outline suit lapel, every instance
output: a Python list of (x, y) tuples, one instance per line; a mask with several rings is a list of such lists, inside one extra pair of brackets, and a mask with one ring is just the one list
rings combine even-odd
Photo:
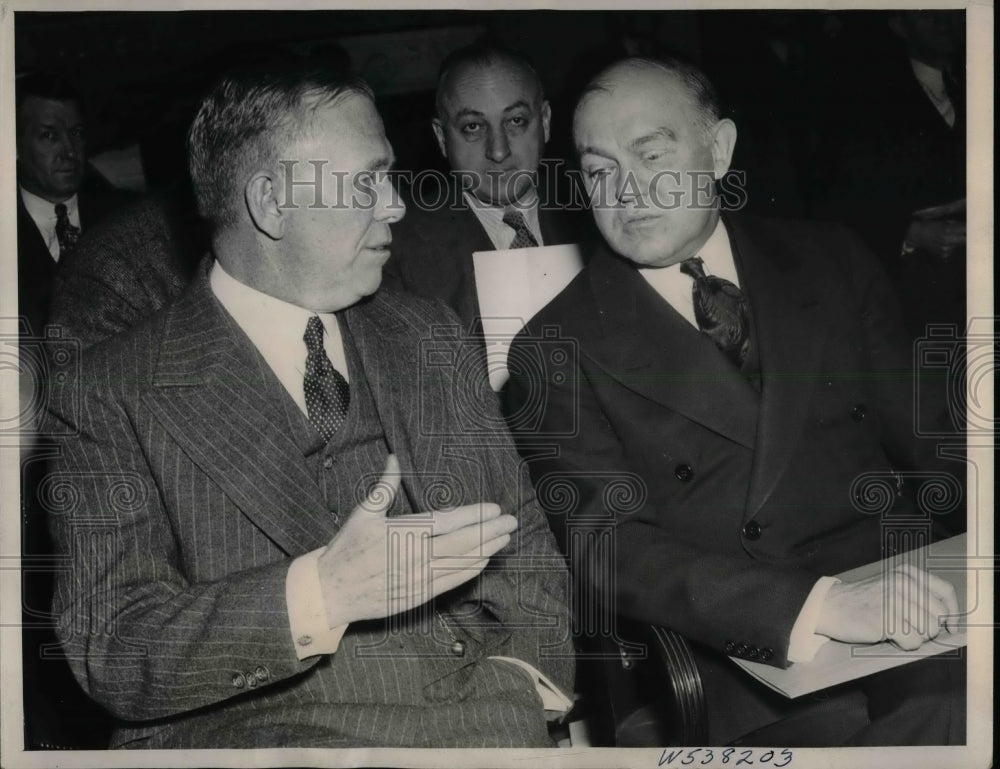
[(799, 440), (813, 390), (811, 380), (817, 376), (825, 340), (825, 327), (816, 273), (806, 268), (807, 254), (794, 251), (786, 241), (774, 237), (760, 223), (752, 233), (744, 220), (735, 217), (726, 219), (734, 254), (741, 267), (741, 278), (749, 297), (762, 374), (762, 387), (756, 445), (748, 501), (748, 515), (753, 515), (765, 503), (784, 471)]
[(307, 446), (290, 433), (288, 413), (275, 401), (280, 384), (256, 349), (213, 296), (204, 264), (193, 285), (167, 313), (153, 386), (143, 398), (145, 404), (186, 453), (266, 535), (293, 558), (328, 542), (332, 525), (321, 490), (300, 459)]
[(632, 266), (602, 250), (593, 257), (588, 268), (589, 282), (597, 310), (597, 318), (582, 318), (582, 322), (596, 325), (596, 330), (582, 329), (581, 339), (596, 340), (584, 344), (584, 351), (612, 377), (625, 387), (742, 445), (753, 448), (759, 396), (716, 347), (663, 300)]
[[(415, 334), (398, 312), (393, 309), (387, 293), (382, 292), (348, 309), (343, 316), (364, 366), (363, 374), (374, 401), (375, 407), (389, 451), (397, 456), (402, 474), (402, 486), (414, 511), (424, 510), (424, 484), (421, 479), (436, 469), (431, 464), (438, 443), (433, 434), (421, 429), (422, 420), (429, 416), (425, 410), (431, 401), (426, 383), (432, 370), (421, 364), (425, 351), (414, 342)], [(415, 445), (410, 436), (423, 436), (419, 446)]]

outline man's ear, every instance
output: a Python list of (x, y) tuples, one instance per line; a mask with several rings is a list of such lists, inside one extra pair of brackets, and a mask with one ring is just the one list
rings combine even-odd
[(714, 175), (717, 180), (722, 178), (729, 169), (737, 138), (737, 129), (732, 120), (725, 118), (718, 121), (711, 130), (713, 166)]
[(279, 240), (283, 237), (286, 217), (277, 197), (277, 186), (272, 175), (264, 171), (260, 171), (250, 178), (245, 188), (245, 202), (251, 219), (258, 230), (274, 240)]
[(444, 132), (444, 127), (440, 118), (436, 117), (432, 119), (432, 129), (436, 138), (442, 156), (446, 159), (448, 158)]
[(546, 144), (549, 140), (550, 134), (551, 112), (550, 104), (547, 100), (543, 100), (541, 108), (541, 118), (543, 130), (544, 141)]

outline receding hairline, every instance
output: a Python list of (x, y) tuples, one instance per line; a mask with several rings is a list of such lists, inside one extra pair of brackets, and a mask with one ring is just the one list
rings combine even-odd
[(544, 89), (540, 77), (530, 63), (521, 59), (518, 55), (501, 50), (490, 51), (481, 59), (468, 59), (457, 62), (440, 73), (435, 95), (435, 105), (438, 118), (444, 117), (442, 106), (446, 99), (451, 99), (453, 86), (459, 75), (471, 70), (490, 70), (496, 67), (507, 67), (518, 72), (532, 86), (531, 103), (540, 104), (544, 101)]
[[(613, 63), (593, 77), (584, 89), (573, 112), (572, 124), (574, 132), (581, 112), (586, 104), (593, 98), (602, 94), (613, 95), (617, 87), (630, 82), (629, 73), (633, 76), (640, 72), (670, 76), (687, 98), (703, 128), (707, 131), (720, 117), (717, 101), (712, 85), (705, 75), (695, 68), (679, 63), (673, 64), (645, 58), (632, 58)], [(706, 105), (696, 87), (690, 82), (695, 73), (703, 81), (702, 85), (712, 89), (710, 94), (712, 101), (711, 106)]]

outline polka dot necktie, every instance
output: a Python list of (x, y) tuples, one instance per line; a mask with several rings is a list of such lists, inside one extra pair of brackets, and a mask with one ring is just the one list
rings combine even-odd
[(60, 258), (66, 256), (73, 251), (80, 236), (80, 228), (73, 225), (70, 221), (66, 205), (61, 203), (55, 205), (56, 221), (56, 226), (55, 230), (59, 246), (59, 254)]
[(711, 338), (718, 348), (738, 366), (742, 366), (749, 347), (749, 314), (747, 301), (742, 291), (731, 282), (723, 278), (705, 274), (702, 258), (694, 257), (681, 262), (680, 271), (693, 279), (692, 293), (696, 320), (700, 330)]
[(323, 343), (324, 327), (319, 317), (314, 315), (308, 320), (306, 330), (303, 337), (307, 350), (304, 384), (305, 401), (309, 420), (327, 443), (345, 420), (350, 400), (350, 392), (348, 383), (332, 364), (327, 355)]
[(528, 227), (521, 212), (512, 208), (508, 208), (505, 212), (502, 219), (503, 223), (515, 230), (515, 235), (510, 247), (512, 249), (531, 247), (537, 247), (538, 243), (534, 236)]

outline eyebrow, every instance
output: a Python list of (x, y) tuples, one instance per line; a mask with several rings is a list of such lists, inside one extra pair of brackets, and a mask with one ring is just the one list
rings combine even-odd
[(669, 142), (676, 142), (676, 135), (674, 131), (664, 126), (658, 129), (652, 133), (638, 138), (628, 144), (628, 149), (632, 151), (638, 150), (653, 142), (660, 140), (665, 140)]
[[(464, 117), (470, 117), (484, 118), (486, 113), (468, 108), (462, 108), (456, 112), (453, 119), (460, 119)], [(503, 109), (504, 114), (519, 109), (524, 109), (531, 110), (531, 105), (527, 100), (521, 99), (508, 106)]]

